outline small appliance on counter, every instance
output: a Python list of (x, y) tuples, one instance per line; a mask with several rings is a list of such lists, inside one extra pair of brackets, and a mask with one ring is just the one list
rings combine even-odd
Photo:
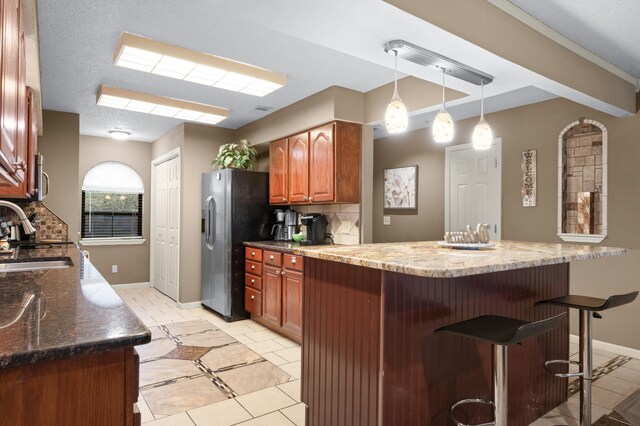
[(277, 209), (273, 212), (276, 216), (276, 222), (273, 226), (271, 232), (272, 237), (276, 241), (283, 241), (287, 240), (286, 230), (285, 225), (285, 213), (282, 209)]
[(306, 228), (306, 240), (302, 241), (301, 244), (306, 245), (314, 245), (325, 244), (326, 237), (327, 219), (324, 215), (317, 213), (309, 213), (301, 217), (301, 222)]
[(293, 235), (298, 232), (298, 213), (294, 210), (285, 210), (285, 240), (290, 241), (293, 239)]

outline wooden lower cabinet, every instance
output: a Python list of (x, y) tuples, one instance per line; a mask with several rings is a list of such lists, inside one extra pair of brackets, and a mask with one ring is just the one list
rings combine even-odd
[[(245, 309), (252, 314), (252, 319), (261, 324), (299, 343), (301, 342), (302, 328), (303, 257), (268, 250), (262, 250), (248, 247), (246, 251), (245, 300)], [(261, 271), (261, 276), (258, 276), (257, 271)], [(256, 262), (259, 258), (263, 262)]]
[(301, 272), (286, 270), (282, 278), (282, 327), (296, 334), (301, 335), (302, 325), (302, 288), (303, 276)]
[(281, 268), (270, 266), (265, 266), (263, 270), (263, 291), (263, 313), (262, 317), (266, 320), (277, 326), (281, 326), (281, 311), (282, 289), (282, 281)]
[(99, 353), (41, 362), (0, 370), (0, 425), (14, 426), (23, 425), (53, 426), (57, 425), (74, 426), (94, 426), (137, 425), (134, 406), (138, 399), (139, 375), (139, 360), (133, 347), (126, 347)]

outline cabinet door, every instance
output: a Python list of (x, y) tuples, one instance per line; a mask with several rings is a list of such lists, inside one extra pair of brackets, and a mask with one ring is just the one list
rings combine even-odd
[(308, 202), (309, 192), (309, 134), (306, 132), (289, 138), (288, 146), (289, 152), (289, 203), (304, 203)]
[(325, 126), (315, 129), (310, 132), (310, 154), (309, 177), (309, 192), (311, 202), (329, 202), (334, 200), (334, 128), (333, 123)]
[(18, 101), (19, 59), (19, 41), (20, 37), (19, 14), (19, 2), (15, 0), (2, 0), (0, 4), (2, 8), (0, 15), (2, 22), (2, 29), (0, 86), (1, 98), (0, 125), (0, 173), (6, 182), (16, 187), (17, 181), (14, 175), (14, 164), (16, 160), (17, 139)]
[(299, 272), (288, 269), (284, 271), (283, 280), (282, 319), (282, 327), (300, 336), (302, 327), (302, 294), (303, 274)]
[(270, 201), (271, 204), (286, 204), (288, 200), (288, 143), (287, 139), (283, 139), (270, 144), (269, 171)]
[(263, 305), (262, 314), (263, 318), (277, 326), (281, 325), (282, 286), (281, 269), (269, 266), (265, 266), (263, 270), (263, 286), (262, 291)]

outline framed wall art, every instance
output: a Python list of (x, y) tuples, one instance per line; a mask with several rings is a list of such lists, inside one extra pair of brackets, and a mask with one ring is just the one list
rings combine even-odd
[(417, 195), (418, 165), (386, 169), (384, 171), (384, 209), (417, 209)]

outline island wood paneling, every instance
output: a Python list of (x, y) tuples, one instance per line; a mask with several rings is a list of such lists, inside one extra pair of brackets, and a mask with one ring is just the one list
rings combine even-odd
[(303, 291), (303, 322), (302, 401), (307, 404), (307, 426), (335, 426), (378, 425), (378, 412), (381, 303), (381, 271), (348, 265), (305, 258), (305, 283)]
[[(303, 314), (302, 400), (308, 405), (307, 426), (346, 425), (378, 425), (379, 402), (382, 398), (382, 426), (451, 425), (448, 415), (449, 406), (459, 399), (473, 397), (492, 398), (491, 353), (490, 345), (455, 336), (432, 334), (437, 327), (485, 314), (496, 314), (531, 321), (548, 317), (565, 310), (557, 307), (533, 307), (537, 300), (568, 294), (569, 264), (562, 264), (448, 279), (425, 278), (306, 258)], [(544, 371), (542, 365), (546, 359), (568, 359), (568, 324), (545, 335), (509, 347), (509, 426), (527, 425), (565, 400), (567, 393), (567, 380), (555, 378)], [(470, 423), (478, 422), (489, 411), (465, 413), (462, 408), (461, 420)], [(384, 371), (383, 382), (378, 372), (382, 367)]]

